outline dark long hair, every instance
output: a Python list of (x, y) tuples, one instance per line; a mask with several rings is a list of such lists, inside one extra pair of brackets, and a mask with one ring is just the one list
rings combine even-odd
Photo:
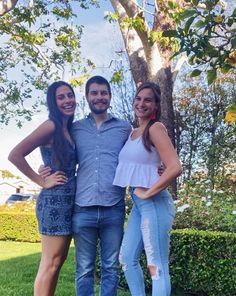
[[(53, 135), (53, 141), (52, 145), (56, 161), (59, 169), (62, 169), (65, 165), (68, 158), (68, 150), (67, 141), (64, 135), (63, 130), (63, 124), (62, 115), (57, 106), (56, 101), (56, 90), (61, 86), (68, 86), (75, 97), (75, 95), (74, 91), (70, 84), (67, 83), (63, 81), (56, 81), (49, 86), (47, 92), (47, 102), (49, 113), (49, 119), (53, 121), (55, 125), (55, 131)], [(68, 130), (70, 131), (74, 117), (74, 115), (69, 118), (67, 125)]]
[(153, 145), (151, 141), (149, 133), (149, 129), (151, 126), (151, 125), (160, 120), (161, 112), (161, 104), (160, 106), (161, 98), (161, 92), (160, 88), (156, 83), (152, 82), (145, 82), (139, 86), (136, 92), (135, 97), (136, 97), (141, 90), (146, 89), (150, 89), (152, 90), (154, 95), (155, 101), (157, 108), (157, 110), (155, 118), (150, 119), (149, 123), (148, 123), (143, 132), (142, 137), (142, 141), (147, 151), (151, 151), (151, 148)]

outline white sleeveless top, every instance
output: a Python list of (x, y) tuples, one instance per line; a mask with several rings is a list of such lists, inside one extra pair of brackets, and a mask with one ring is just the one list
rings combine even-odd
[(161, 163), (160, 155), (154, 147), (152, 147), (150, 152), (146, 150), (142, 142), (142, 135), (132, 141), (131, 134), (120, 152), (119, 157), (119, 163), (116, 169), (115, 179), (114, 177), (113, 185), (124, 187), (128, 186), (150, 188), (159, 178), (158, 171), (158, 167)]

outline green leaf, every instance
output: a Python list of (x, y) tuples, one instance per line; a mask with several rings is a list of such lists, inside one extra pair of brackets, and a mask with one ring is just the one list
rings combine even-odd
[(124, 78), (122, 68), (121, 70), (115, 71), (112, 76), (111, 81), (113, 83), (120, 83), (123, 79)]
[(136, 17), (132, 19), (133, 27), (143, 32), (145, 31), (144, 19), (142, 17), (138, 16), (136, 16)]
[(206, 24), (205, 21), (200, 20), (198, 21), (193, 25), (197, 28), (201, 28), (205, 27)]
[(168, 4), (169, 8), (174, 9), (178, 8), (176, 7), (178, 6), (176, 1), (168, 1)]
[(191, 55), (193, 56), (189, 56), (188, 61), (188, 62), (190, 65), (194, 65), (195, 55)]
[(185, 10), (181, 15), (180, 18), (183, 19), (188, 18), (195, 15), (196, 16), (197, 15), (197, 11), (193, 9), (189, 9)]
[(151, 44), (153, 44), (162, 38), (162, 32), (152, 31), (150, 31), (149, 36), (149, 40)]
[(236, 112), (236, 104), (233, 104), (227, 107), (227, 111), (234, 112)]
[(229, 70), (233, 69), (235, 67), (229, 64), (225, 63), (221, 66), (221, 68), (220, 69), (223, 74), (225, 74), (229, 72)]
[(192, 0), (193, 3), (196, 7), (198, 5), (199, 1), (200, 0)]
[(231, 43), (233, 48), (236, 48), (236, 37), (234, 37), (233, 39), (232, 37)]
[(206, 0), (205, 3), (207, 9), (209, 10), (214, 9), (212, 8), (216, 5), (215, 1), (210, 0)]
[(190, 76), (192, 77), (196, 77), (200, 75), (202, 72), (201, 70), (196, 69), (194, 70), (193, 70)]
[(187, 34), (191, 25), (193, 22), (195, 18), (196, 17), (193, 17), (189, 18), (186, 22), (184, 29), (185, 34)]
[(207, 80), (209, 85), (213, 83), (216, 79), (217, 75), (217, 73), (216, 69), (210, 69), (212, 70), (208, 70), (207, 73)]
[(79, 77), (75, 77), (70, 79), (69, 83), (74, 87), (83, 86), (85, 84), (89, 77), (89, 74), (85, 74)]
[(113, 13), (109, 11), (105, 11), (104, 14), (104, 18), (109, 21), (109, 23), (115, 22), (119, 19), (119, 15), (117, 13)]
[(168, 31), (164, 31), (162, 35), (164, 37), (176, 37), (177, 39), (178, 35), (178, 32), (175, 30), (166, 30)]
[(236, 16), (236, 8), (235, 8), (232, 14), (232, 16)]
[(210, 58), (217, 57), (219, 54), (218, 50), (213, 47), (210, 43), (208, 43), (205, 49), (205, 52)]
[[(234, 24), (234, 18), (232, 17), (228, 19), (227, 25), (230, 27)], [(231, 30), (234, 31), (234, 29)]]

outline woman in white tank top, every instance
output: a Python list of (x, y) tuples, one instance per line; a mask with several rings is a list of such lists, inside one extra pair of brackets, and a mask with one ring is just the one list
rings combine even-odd
[[(131, 189), (131, 196), (133, 201), (133, 205), (125, 232), (120, 253), (120, 262), (124, 271), (129, 287), (130, 291), (133, 296), (145, 296), (145, 288), (143, 274), (139, 262), (140, 255), (144, 248), (147, 258), (148, 266), (152, 280), (152, 296), (169, 296), (171, 291), (169, 271), (169, 233), (172, 227), (175, 214), (175, 210), (172, 198), (166, 188), (175, 178), (181, 174), (182, 168), (177, 154), (167, 133), (166, 129), (162, 123), (158, 122), (161, 113), (160, 102), (160, 89), (157, 84), (150, 82), (146, 82), (139, 87), (133, 102), (133, 106), (138, 123), (138, 128), (134, 129), (119, 155), (119, 162), (113, 184), (119, 186), (124, 187), (129, 186)], [(157, 172), (157, 167), (162, 161), (166, 168), (163, 174), (160, 177)]]

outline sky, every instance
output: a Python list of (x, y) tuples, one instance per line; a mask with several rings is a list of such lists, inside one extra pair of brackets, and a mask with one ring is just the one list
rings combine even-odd
[[(82, 56), (90, 59), (96, 63), (97, 67), (91, 74), (94, 75), (101, 75), (108, 78), (111, 74), (111, 70), (108, 67), (112, 59), (116, 59), (115, 51), (119, 50), (123, 47), (122, 40), (119, 30), (114, 24), (110, 24), (104, 20), (104, 11), (109, 10), (111, 12), (112, 8), (109, 1), (101, 1), (102, 3), (101, 8), (97, 9), (96, 8), (85, 10), (81, 10), (78, 18), (78, 22), (84, 25), (84, 34), (81, 41)], [(31, 122), (23, 122), (23, 126), (20, 130), (16, 125), (14, 121), (10, 122), (7, 126), (4, 125), (0, 126), (0, 170), (8, 170), (18, 176), (23, 176), (18, 169), (7, 160), (8, 155), (12, 148), (35, 129), (41, 123), (47, 119), (47, 112), (42, 110), (43, 111), (33, 117)], [(31, 166), (36, 170), (42, 162), (38, 149), (28, 156), (27, 159)], [(75, 89), (77, 101), (82, 95), (83, 90)]]

